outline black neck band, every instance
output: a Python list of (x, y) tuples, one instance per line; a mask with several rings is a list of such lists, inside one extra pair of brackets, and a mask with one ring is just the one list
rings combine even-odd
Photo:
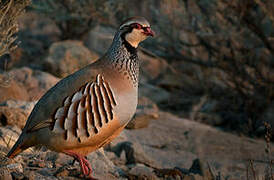
[(132, 32), (133, 27), (132, 29), (131, 27), (128, 31), (126, 31), (123, 33), (121, 35), (122, 42), (128, 51), (129, 52), (131, 53), (129, 54), (137, 54), (137, 48), (133, 47), (127, 40), (126, 42), (125, 36), (126, 34)]

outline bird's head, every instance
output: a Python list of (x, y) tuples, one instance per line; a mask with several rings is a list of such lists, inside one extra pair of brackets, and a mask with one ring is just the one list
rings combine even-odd
[(156, 34), (151, 30), (150, 25), (146, 19), (142, 17), (132, 17), (130, 18), (129, 18), (122, 23), (119, 29), (119, 31), (121, 31), (122, 38), (133, 47), (136, 48), (137, 48), (139, 43), (143, 41), (149, 36), (153, 36)]

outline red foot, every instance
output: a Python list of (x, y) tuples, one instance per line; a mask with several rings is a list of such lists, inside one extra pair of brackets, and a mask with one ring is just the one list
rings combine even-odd
[(69, 150), (64, 150), (66, 151), (62, 151), (66, 154), (75, 158), (80, 164), (82, 172), (87, 178), (88, 176), (88, 179), (92, 180), (96, 180), (91, 176), (92, 170), (91, 166), (87, 159), (85, 157), (74, 152)]

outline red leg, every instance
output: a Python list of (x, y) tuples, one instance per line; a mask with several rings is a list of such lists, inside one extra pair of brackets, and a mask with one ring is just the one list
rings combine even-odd
[(64, 150), (66, 151), (62, 151), (66, 154), (75, 158), (80, 164), (82, 172), (85, 176), (89, 177), (89, 179), (94, 180), (94, 178), (92, 178), (91, 174), (92, 170), (91, 166), (87, 159), (83, 156), (69, 150)]

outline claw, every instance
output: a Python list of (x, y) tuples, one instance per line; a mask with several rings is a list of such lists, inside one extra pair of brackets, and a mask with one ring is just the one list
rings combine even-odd
[(93, 180), (97, 180), (91, 176), (92, 172), (92, 170), (91, 166), (89, 162), (86, 158), (87, 157), (78, 154), (74, 152), (68, 150), (64, 150), (66, 151), (62, 151), (66, 154), (73, 157), (79, 162), (82, 172), (88, 179)]

